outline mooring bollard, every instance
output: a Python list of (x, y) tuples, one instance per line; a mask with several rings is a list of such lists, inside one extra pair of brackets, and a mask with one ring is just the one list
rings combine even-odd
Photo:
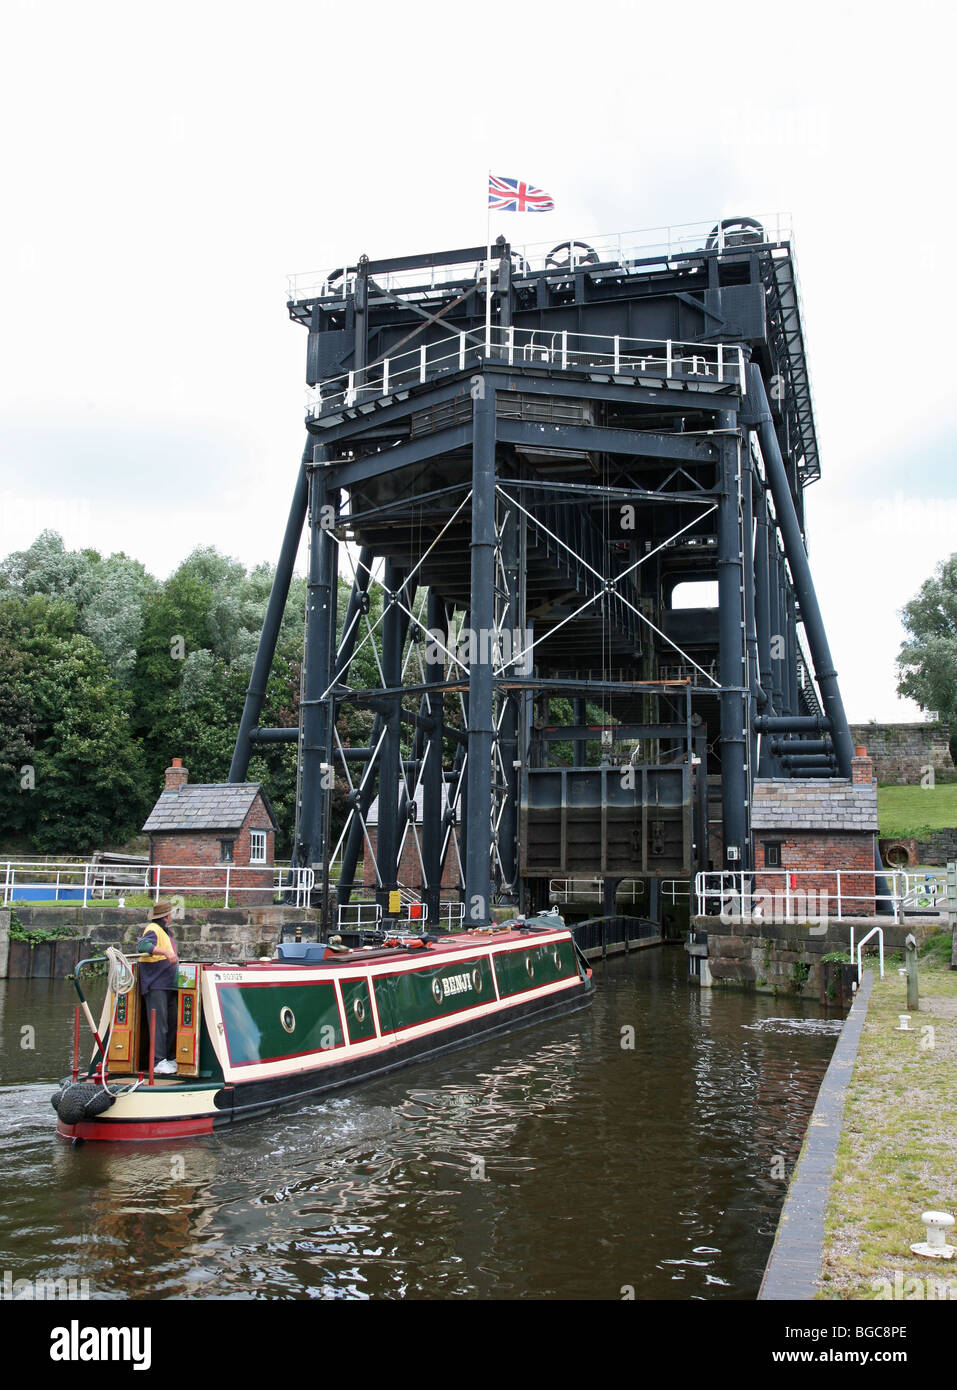
[(912, 933), (908, 933), (905, 942), (905, 958), (907, 974), (907, 995), (906, 1002), (908, 1010), (919, 1010), (918, 970), (917, 963), (917, 945), (916, 940)]
[(922, 1214), (921, 1219), (926, 1229), (926, 1240), (909, 1246), (912, 1252), (923, 1257), (939, 1259), (952, 1259), (957, 1249), (946, 1242), (945, 1233), (955, 1225), (955, 1218), (947, 1212), (927, 1211)]
[(899, 1014), (899, 1024), (896, 1031), (914, 1031), (910, 1025), (910, 1021), (911, 1015), (907, 1014)]

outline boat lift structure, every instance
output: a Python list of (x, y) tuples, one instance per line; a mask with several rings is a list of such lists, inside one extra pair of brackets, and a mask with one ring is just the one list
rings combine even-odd
[[(294, 864), (312, 867), (328, 896), (336, 862), (338, 903), (354, 898), (359, 857), (373, 855), (377, 898), (387, 916), (412, 891), (435, 922), (450, 862), (467, 922), (487, 923), (497, 902), (529, 912), (545, 906), (551, 876), (602, 878), (609, 914), (619, 881), (643, 876), (652, 885), (712, 868), (751, 869), (750, 791), (754, 777), (849, 776), (853, 748), (805, 550), (803, 492), (820, 470), (791, 237), (778, 221), (741, 218), (644, 237), (611, 237), (544, 248), (475, 247), (347, 265), (314, 283), (293, 282), (287, 310), (308, 332), (306, 442), (229, 777), (242, 782), (257, 743), (297, 741), (300, 785)], [(308, 592), (300, 726), (289, 730), (259, 727), (264, 690), (303, 528), (309, 531)], [(344, 748), (336, 717), (350, 703), (373, 714), (368, 748)], [(354, 656), (364, 645), (375, 649), (379, 684), (362, 690), (349, 681)], [(350, 813), (336, 845), (329, 829), (333, 778), (346, 788)], [(408, 842), (415, 845), (413, 882), (398, 882)], [(344, 615), (337, 612), (339, 576), (353, 585)], [(688, 608), (680, 600), (690, 584), (709, 597)], [(370, 617), (370, 592), (382, 591), (382, 618)], [(378, 796), (375, 845), (365, 818)]]

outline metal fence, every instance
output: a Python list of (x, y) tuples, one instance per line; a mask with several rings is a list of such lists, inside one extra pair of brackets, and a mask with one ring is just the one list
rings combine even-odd
[(0, 861), (0, 888), (3, 905), (33, 901), (74, 902), (86, 908), (90, 903), (116, 899), (119, 906), (127, 896), (146, 896), (157, 902), (161, 896), (197, 896), (237, 900), (240, 904), (252, 895), (308, 907), (315, 880), (314, 870), (283, 865), (173, 865), (149, 864), (143, 867), (103, 864), (96, 861), (44, 861), (7, 859)]
[(307, 389), (306, 406), (308, 417), (315, 418), (329, 410), (347, 408), (423, 383), (441, 372), (464, 371), (488, 359), (567, 370), (593, 368), (640, 383), (644, 377), (654, 381), (676, 379), (736, 384), (743, 394), (747, 389), (743, 349), (733, 345), (573, 333), (565, 330), (550, 332), (512, 327), (487, 326), (484, 331), (460, 332), (382, 360), (367, 367), (331, 377)]
[(809, 870), (701, 871), (695, 877), (695, 909), (698, 916), (716, 912), (757, 919), (796, 921), (804, 919), (837, 921), (882, 913), (901, 923), (906, 915), (945, 915), (947, 911), (947, 881), (945, 871), (933, 875), (894, 870), (841, 870), (822, 868)]

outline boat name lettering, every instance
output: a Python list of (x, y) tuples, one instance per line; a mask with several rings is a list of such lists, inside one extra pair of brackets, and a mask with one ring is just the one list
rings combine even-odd
[(442, 985), (445, 998), (472, 990), (472, 982), (469, 973), (462, 973), (453, 976), (442, 978)]
[(217, 976), (217, 983), (237, 982), (243, 978), (242, 972), (226, 972)]

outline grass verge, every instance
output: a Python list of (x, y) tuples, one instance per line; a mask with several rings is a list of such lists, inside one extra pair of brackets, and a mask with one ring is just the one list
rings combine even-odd
[(921, 1259), (910, 1252), (910, 1244), (925, 1239), (920, 1213), (933, 1208), (957, 1214), (957, 974), (949, 969), (950, 933), (941, 933), (924, 944), (920, 964), (920, 1011), (912, 1015), (911, 1032), (898, 1032), (899, 1014), (906, 1011), (906, 984), (892, 964), (884, 980), (876, 979), (845, 1105), (844, 1122), (826, 1216), (821, 1298), (870, 1299), (888, 1296), (887, 1289), (915, 1289), (908, 1279), (957, 1281), (957, 1263)]
[(882, 785), (878, 787), (879, 834), (885, 838), (920, 838), (935, 831), (957, 827), (957, 784), (938, 784), (933, 787), (923, 787), (919, 785)]

